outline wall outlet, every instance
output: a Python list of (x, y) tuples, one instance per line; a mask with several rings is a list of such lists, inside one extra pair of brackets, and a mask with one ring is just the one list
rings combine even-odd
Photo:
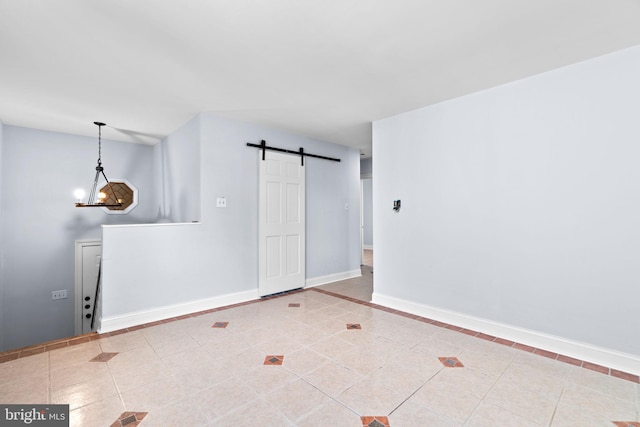
[(219, 208), (225, 208), (227, 207), (226, 202), (226, 198), (224, 197), (218, 197), (216, 201), (218, 201), (217, 202), (216, 206)]
[(59, 290), (55, 291), (52, 291), (51, 296), (52, 294), (52, 300), (65, 299), (67, 298), (67, 290)]

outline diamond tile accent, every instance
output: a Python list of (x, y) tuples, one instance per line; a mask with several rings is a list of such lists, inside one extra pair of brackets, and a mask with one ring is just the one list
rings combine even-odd
[(114, 423), (111, 424), (111, 427), (133, 427), (138, 426), (148, 413), (149, 412), (123, 412)]
[(389, 424), (388, 417), (384, 416), (362, 416), (361, 419), (363, 427), (390, 427)]
[(90, 362), (107, 362), (117, 355), (119, 353), (115, 352), (104, 352), (91, 359)]
[(289, 302), (288, 307), (300, 307), (300, 304), (298, 303), (290, 303)]
[(133, 415), (131, 415), (121, 420), (120, 421), (123, 426), (125, 426), (133, 423), (137, 421), (135, 414)]
[(362, 329), (360, 324), (347, 324), (346, 326), (348, 330), (355, 330)]
[(266, 365), (282, 365), (284, 359), (284, 355), (267, 355), (263, 364)]
[(446, 367), (464, 367), (464, 366), (457, 358), (453, 357), (438, 357), (438, 358), (442, 364)]
[(229, 322), (215, 322), (212, 326), (212, 328), (226, 328)]
[(630, 421), (614, 421), (613, 424), (614, 424), (618, 427), (640, 427), (640, 422)]

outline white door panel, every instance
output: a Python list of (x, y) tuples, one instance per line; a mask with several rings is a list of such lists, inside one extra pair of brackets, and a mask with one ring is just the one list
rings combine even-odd
[(287, 274), (290, 275), (295, 274), (299, 274), (302, 261), (300, 258), (300, 236), (296, 235), (291, 236), (286, 236), (287, 260)]
[(265, 155), (265, 161), (260, 160), (259, 245), (259, 294), (262, 296), (303, 287), (305, 282), (305, 181), (304, 168), (300, 165), (300, 157), (267, 151)]
[(76, 334), (83, 334), (92, 332), (91, 326), (93, 319), (97, 285), (101, 261), (101, 241), (76, 241), (76, 282), (75, 291), (76, 295), (75, 299), (76, 307), (75, 311), (76, 319)]
[(281, 277), (281, 268), (280, 261), (281, 243), (280, 245), (281, 237), (279, 236), (266, 236), (266, 251), (265, 253), (267, 266), (266, 279), (273, 279)]

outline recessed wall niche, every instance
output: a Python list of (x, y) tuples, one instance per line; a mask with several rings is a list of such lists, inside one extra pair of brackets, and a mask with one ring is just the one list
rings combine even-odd
[(121, 203), (121, 206), (110, 206), (101, 208), (108, 214), (126, 214), (138, 205), (138, 189), (125, 179), (115, 179), (109, 181), (110, 185), (106, 184), (99, 190), (106, 194), (105, 204), (114, 204)]

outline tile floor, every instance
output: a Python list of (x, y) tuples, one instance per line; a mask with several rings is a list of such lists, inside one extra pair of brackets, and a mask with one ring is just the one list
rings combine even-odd
[(340, 295), (356, 299), (362, 301), (371, 302), (373, 290), (373, 268), (364, 264), (361, 268), (362, 273), (361, 277), (345, 280), (318, 287), (318, 289), (329, 291)]
[(497, 340), (491, 341), (445, 327), (354, 301), (367, 298), (366, 284), (372, 273), (365, 268), (363, 279), (351, 279), (350, 297), (341, 297), (328, 293), (349, 288), (344, 282), (206, 313), (108, 336), (87, 337), (88, 342), (50, 350), (0, 363), (0, 403), (63, 403), (71, 405), (71, 426), (351, 426), (355, 427), (446, 426), (581, 426), (640, 426), (640, 386), (636, 377), (621, 379), (572, 364), (573, 360), (555, 360)]

